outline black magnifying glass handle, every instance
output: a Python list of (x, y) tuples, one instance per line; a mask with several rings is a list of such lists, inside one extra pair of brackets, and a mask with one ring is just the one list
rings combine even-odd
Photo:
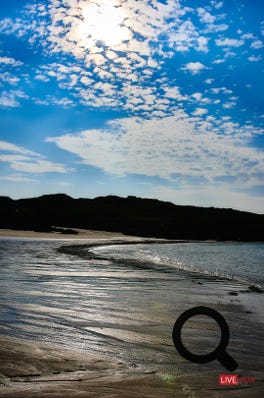
[(219, 351), (219, 353), (217, 355), (217, 359), (224, 367), (230, 371), (233, 371), (237, 369), (238, 365), (238, 364), (233, 357), (229, 355), (226, 351)]
[[(208, 307), (201, 306), (197, 306), (185, 311), (176, 321), (173, 329), (172, 336), (175, 347), (180, 354), (186, 359), (195, 363), (207, 363), (217, 359), (227, 370), (232, 371), (236, 370), (239, 364), (225, 351), (228, 345), (229, 339), (229, 328), (227, 323), (221, 314), (215, 310)], [(208, 354), (204, 355), (198, 355), (194, 354), (187, 349), (185, 347), (181, 339), (181, 331), (184, 324), (188, 319), (197, 315), (206, 315), (210, 317), (216, 321), (220, 328), (221, 332), (221, 340), (217, 348), (212, 352)]]

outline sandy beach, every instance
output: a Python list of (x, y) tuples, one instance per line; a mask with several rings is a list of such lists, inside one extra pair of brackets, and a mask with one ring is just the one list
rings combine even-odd
[(262, 392), (263, 382), (261, 371), (253, 370), (257, 381), (253, 386), (221, 387), (217, 385), (219, 375), (218, 371), (201, 372), (173, 375), (163, 375), (153, 371), (149, 372), (117, 361), (111, 361), (106, 358), (82, 353), (77, 353), (69, 349), (64, 350), (46, 345), (34, 344), (24, 341), (0, 337), (0, 396), (9, 398), (54, 397), (93, 397), (122, 398), (173, 397), (182, 398), (191, 397), (220, 398), (229, 397), (259, 398)]
[[(133, 278), (138, 278), (142, 286), (136, 281), (134, 286), (138, 286), (137, 294), (146, 294), (144, 303), (136, 309), (133, 305), (138, 302), (133, 289), (125, 290), (123, 298), (115, 298), (115, 294), (108, 290), (107, 279), (104, 289), (105, 298), (100, 294), (98, 305), (93, 310), (93, 303), (84, 308), (85, 303), (79, 303), (81, 313), (91, 309), (88, 322), (78, 318), (77, 308), (72, 313), (66, 305), (61, 309), (47, 306), (42, 308), (34, 302), (39, 292), (30, 292), (30, 302), (21, 304), (26, 314), (41, 314), (36, 327), (50, 313), (54, 323), (64, 315), (77, 327), (75, 334), (79, 329), (98, 337), (105, 346), (97, 346), (96, 340), (86, 340), (85, 334), (80, 335), (85, 344), (76, 343), (79, 338), (76, 333), (76, 341), (65, 339), (66, 345), (52, 339), (38, 340), (29, 333), (28, 338), (7, 336), (4, 328), (0, 337), (0, 397), (14, 398), (47, 397), (79, 397), (136, 398), (159, 397), (200, 398), (227, 397), (260, 398), (263, 388), (263, 328), (255, 314), (246, 307), (247, 297), (241, 290), (241, 286), (224, 281), (212, 285), (182, 276), (170, 283), (174, 288), (163, 304), (162, 299), (172, 276), (157, 274), (160, 282), (157, 286), (156, 274), (146, 271), (146, 276), (152, 278), (152, 282), (148, 285), (146, 280), (143, 284), (144, 267), (137, 272), (133, 271)], [(220, 386), (218, 382), (219, 374), (228, 372), (215, 361), (201, 366), (187, 361), (177, 354), (172, 342), (171, 333), (176, 314), (194, 305), (208, 305), (208, 303), (228, 320), (232, 333), (231, 343), (232, 353), (240, 365), (236, 373), (243, 377), (252, 376), (256, 378), (254, 385)], [(0, 230), (0, 237), (7, 237), (38, 239), (85, 239), (76, 247), (63, 244), (61, 255), (72, 255), (73, 260), (79, 256), (84, 262), (92, 256), (87, 250), (92, 244), (138, 242), (147, 240), (124, 236), (122, 234), (97, 231), (79, 231), (78, 235), (72, 236), (54, 233), (50, 234), (20, 231)], [(216, 335), (211, 325), (204, 324), (203, 331), (208, 340), (200, 340), (201, 345), (214, 347)], [(97, 278), (111, 278), (113, 271), (109, 270), (106, 261), (105, 266), (100, 272), (96, 271)], [(201, 331), (193, 324), (190, 329), (191, 333), (190, 341), (194, 346)], [(118, 270), (118, 278), (125, 278), (129, 284), (129, 266), (127, 271)], [(65, 269), (56, 271), (56, 275), (65, 277), (70, 272)], [(117, 300), (119, 306), (110, 313), (111, 300)], [(101, 310), (107, 305), (103, 316), (110, 318), (99, 322)], [(80, 271), (74, 271), (75, 276), (82, 277)], [(92, 274), (90, 269), (85, 278), (90, 278)], [(127, 315), (124, 311), (129, 302), (132, 306), (127, 308)], [(19, 336), (14, 325), (14, 336)], [(152, 300), (152, 288), (156, 302)], [(48, 272), (41, 271), (43, 278)], [(34, 324), (28, 330), (34, 331)], [(122, 300), (127, 300), (122, 308)]]
[(76, 234), (65, 234), (57, 232), (41, 232), (18, 230), (4, 229), (0, 229), (0, 238), (26, 238), (41, 239), (39, 238), (46, 239), (70, 239), (68, 240), (77, 239), (93, 240), (102, 239), (114, 239), (121, 238), (125, 240), (130, 240), (131, 238), (136, 239), (133, 237), (126, 236), (121, 233), (115, 232), (98, 231), (79, 229), (74, 229), (76, 232)]

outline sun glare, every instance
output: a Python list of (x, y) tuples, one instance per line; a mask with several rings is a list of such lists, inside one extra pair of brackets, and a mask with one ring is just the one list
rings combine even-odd
[(105, 43), (105, 45), (112, 47), (118, 45), (123, 41), (129, 39), (130, 35), (129, 29), (123, 25), (125, 15), (121, 7), (119, 6), (117, 1), (111, 0), (99, 0), (96, 2), (91, 2), (86, 6), (84, 6), (82, 11), (83, 19), (81, 30), (82, 39), (86, 40), (87, 43), (101, 41)]

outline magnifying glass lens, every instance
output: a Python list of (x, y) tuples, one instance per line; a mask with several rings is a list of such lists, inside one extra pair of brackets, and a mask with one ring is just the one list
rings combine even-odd
[[(226, 352), (229, 340), (229, 330), (228, 325), (222, 315), (217, 311), (208, 307), (198, 306), (199, 307), (194, 307), (184, 312), (176, 321), (173, 329), (172, 336), (175, 347), (180, 354), (186, 359), (195, 363), (207, 363), (217, 359), (227, 370), (234, 371), (238, 366), (237, 362)], [(205, 332), (209, 329), (217, 333), (216, 329), (208, 327), (209, 320), (202, 320), (198, 320), (200, 327), (196, 327), (199, 331), (200, 344), (197, 340), (198, 337), (192, 334), (190, 339), (190, 331), (195, 331), (194, 322), (194, 317), (197, 323), (197, 316), (205, 316), (217, 323), (221, 336), (220, 343), (219, 340), (219, 334), (213, 350), (209, 353), (198, 354), (194, 353), (194, 350), (200, 349), (208, 348), (208, 339)], [(187, 346), (189, 341), (192, 342), (190, 348), (186, 347), (182, 338), (182, 332), (185, 328), (187, 321), (191, 321), (189, 329), (187, 327)]]
[(196, 315), (186, 321), (182, 329), (181, 334), (182, 343), (183, 343), (187, 350), (191, 352), (196, 355), (207, 355), (216, 349), (220, 343), (221, 339), (221, 331), (216, 321), (210, 317), (203, 315)]

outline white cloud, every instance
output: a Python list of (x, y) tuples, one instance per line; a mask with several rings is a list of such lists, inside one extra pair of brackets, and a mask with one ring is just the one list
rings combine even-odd
[(14, 152), (16, 153), (30, 155), (36, 155), (36, 153), (31, 151), (27, 150), (24, 148), (12, 143), (4, 141), (0, 141), (0, 151)]
[(221, 58), (223, 59), (217, 59), (212, 62), (214, 64), (220, 64), (225, 62), (225, 59)]
[(0, 74), (0, 79), (1, 81), (9, 84), (15, 86), (13, 85), (17, 85), (20, 80), (19, 78), (7, 72), (3, 72), (5, 73)]
[(20, 105), (16, 98), (16, 96), (11, 92), (7, 92), (5, 91), (1, 93), (0, 98), (0, 107), (8, 107), (12, 108), (17, 107)]
[[(200, 22), (206, 24), (206, 28), (203, 32), (207, 33), (211, 33), (222, 32), (228, 29), (229, 27), (230, 26), (225, 23), (216, 23), (220, 16), (216, 16), (209, 13), (206, 9), (199, 7), (198, 9), (197, 7), (197, 12), (200, 19)], [(215, 8), (221, 8), (222, 5), (220, 1), (220, 3), (215, 4)]]
[(20, 105), (19, 99), (28, 99), (28, 97), (25, 93), (20, 90), (11, 90), (9, 91), (3, 91), (0, 96), (0, 107), (8, 107), (12, 108), (19, 107)]
[[(189, 20), (185, 20), (184, 22), (174, 24), (179, 27), (175, 30), (172, 30), (168, 35), (168, 42), (171, 48), (175, 48), (179, 52), (186, 52), (192, 49), (197, 51), (208, 52), (208, 42), (210, 40), (206, 37), (201, 35), (195, 25)], [(164, 52), (163, 55), (167, 55)]]
[[(8, 19), (2, 20), (1, 33), (27, 37), (32, 45), (42, 46), (44, 52), (51, 54), (70, 54), (75, 58), (75, 62), (56, 63), (41, 66), (36, 69), (34, 78), (40, 82), (56, 82), (60, 90), (69, 90), (69, 97), (63, 93), (64, 101), (55, 98), (50, 102), (63, 106), (71, 106), (77, 102), (88, 107), (117, 107), (132, 111), (136, 113), (142, 111), (146, 113), (156, 112), (160, 109), (148, 107), (150, 98), (148, 93), (141, 95), (142, 101), (136, 100), (129, 94), (135, 83), (140, 82), (141, 86), (152, 85), (152, 93), (156, 98), (156, 104), (161, 106), (165, 111), (165, 103), (160, 103), (163, 99), (158, 87), (154, 83), (150, 83), (150, 77), (162, 68), (164, 61), (172, 56), (176, 51), (183, 52), (189, 51), (208, 52), (209, 36), (200, 34), (195, 17), (186, 18), (186, 14), (195, 15), (193, 8), (182, 7), (178, 0), (169, 0), (164, 3), (155, 0), (143, 2), (132, 0), (106, 0), (90, 2), (83, 0), (77, 2), (72, 0), (52, 0), (49, 5), (44, 4), (36, 4), (26, 7), (26, 12), (21, 14), (24, 18), (14, 20)], [(19, 100), (13, 96), (5, 97), (1, 100), (2, 106), (14, 107), (19, 106)], [(205, 9), (200, 9), (201, 19), (215, 20)], [(50, 100), (47, 95), (43, 98), (35, 99), (34, 103), (47, 104)], [(198, 62), (189, 71), (197, 74), (201, 69)], [(173, 111), (173, 100), (167, 106), (167, 113)], [(97, 84), (98, 80), (105, 84), (100, 90)], [(111, 21), (116, 21), (113, 27)]]
[(17, 18), (14, 20), (10, 18), (4, 18), (4, 19), (0, 21), (0, 33), (7, 35), (16, 34), (19, 38), (24, 36), (30, 30), (31, 26), (30, 22), (25, 20), (22, 18)]
[[(38, 174), (54, 172), (59, 173), (66, 173), (67, 171), (64, 165), (48, 161), (41, 155), (32, 151), (26, 149), (26, 148), (18, 146), (15, 144), (5, 141), (0, 141), (0, 161), (4, 162), (9, 164), (10, 168), (19, 172), (32, 173)], [(12, 177), (6, 176), (10, 179)], [(21, 179), (25, 177), (20, 176)]]
[(51, 80), (46, 76), (42, 74), (36, 74), (35, 79), (40, 81), (47, 82)]
[(263, 56), (260, 55), (256, 56), (251, 56), (247, 59), (251, 62), (257, 62), (261, 61), (262, 57)]
[[(13, 159), (11, 163), (10, 162), (10, 167), (15, 170), (22, 172), (38, 174), (49, 173), (64, 173), (66, 172), (65, 168), (62, 164), (58, 164), (54, 163), (44, 160), (39, 159), (35, 159), (31, 162), (30, 159), (22, 160), (23, 161)], [(0, 156), (0, 161), (1, 159), (1, 154)]]
[(196, 109), (193, 113), (194, 116), (200, 116), (204, 115), (208, 113), (208, 110), (203, 108), (196, 108)]
[(198, 37), (197, 42), (197, 48), (195, 48), (199, 51), (207, 52), (209, 51), (208, 46), (209, 39), (203, 36), (199, 36), (201, 37)]
[[(156, 40), (156, 35), (167, 30), (165, 20), (173, 15), (177, 18), (180, 8), (178, 1), (173, 1), (169, 0), (166, 5), (161, 3), (155, 2), (155, 4), (138, 2), (133, 0), (125, 1), (121, 3), (116, 0), (112, 0), (90, 3), (80, 0), (77, 8), (74, 3), (68, 0), (52, 2), (49, 12), (51, 19), (50, 35), (49, 39), (54, 51), (72, 52), (77, 58), (84, 57), (89, 49), (88, 61), (89, 63), (92, 55), (98, 53), (97, 41), (104, 41), (109, 50), (118, 51), (134, 51), (141, 54), (150, 55), (152, 52), (149, 44), (150, 40)], [(137, 33), (149, 40), (139, 41), (137, 40)], [(58, 35), (62, 38), (58, 42)]]
[(243, 39), (254, 39), (254, 37), (255, 37), (253, 33), (246, 33), (248, 34), (244, 34), (240, 37)]
[(212, 6), (217, 9), (217, 10), (222, 8), (224, 4), (223, 1), (220, 1), (212, 0), (211, 3)]
[(177, 188), (160, 185), (153, 186), (151, 194), (148, 194), (148, 197), (158, 198), (162, 200), (174, 202), (176, 204), (201, 206), (201, 202), (206, 207), (232, 208), (244, 211), (255, 212), (263, 214), (264, 200), (262, 197), (254, 197), (247, 193), (236, 190), (235, 186), (230, 189), (230, 185), (218, 183), (210, 186), (184, 186), (180, 188)]
[[(163, 68), (166, 61), (172, 57), (176, 71), (183, 70), (195, 75), (208, 69), (213, 65), (204, 66), (200, 52), (208, 52), (216, 58), (212, 64), (228, 63), (229, 59), (224, 58), (220, 47), (224, 47), (226, 57), (232, 54), (226, 48), (238, 47), (244, 43), (244, 39), (250, 39), (250, 33), (246, 33), (240, 40), (225, 37), (223, 33), (215, 36), (215, 32), (222, 32), (232, 26), (232, 20), (217, 12), (223, 5), (222, 1), (214, 1), (203, 7), (184, 7), (179, 0), (158, 1), (114, 0), (95, 0), (91, 2), (84, 0), (50, 0), (52, 1), (27, 6), (18, 19), (7, 19), (0, 21), (0, 31), (4, 34), (14, 34), (28, 41), (44, 53), (43, 60), (47, 60), (49, 56), (62, 60), (39, 66), (32, 73), (32, 78), (42, 88), (45, 82), (57, 89), (48, 94), (46, 90), (40, 90), (39, 97), (34, 93), (29, 98), (37, 105), (55, 105), (63, 107), (84, 106), (91, 108), (108, 108), (122, 110), (131, 114), (151, 117), (151, 114), (172, 114), (177, 108), (190, 99), (183, 86), (176, 91), (167, 68)], [(16, 108), (20, 105), (22, 97), (6, 90), (0, 98), (0, 106)], [(21, 87), (32, 89), (22, 74), (18, 77), (5, 74), (2, 78), (9, 84), (21, 84)], [(1, 57), (2, 63), (19, 66), (22, 62), (13, 58)], [(217, 104), (215, 99), (204, 98), (202, 106), (206, 103)], [(157, 77), (162, 75), (162, 84), (156, 84)], [(140, 85), (141, 92), (134, 89)], [(193, 59), (199, 62), (187, 62)], [(193, 58), (188, 58), (188, 51)], [(248, 60), (253, 62), (253, 57)]]
[(213, 24), (216, 18), (204, 9), (202, 8), (197, 8), (197, 11), (200, 18), (200, 21), (207, 24)]
[(213, 78), (207, 78), (204, 82), (207, 84), (212, 84), (214, 80)]
[(165, 85), (164, 89), (166, 98), (173, 99), (180, 101), (184, 101), (187, 100), (187, 97), (182, 95), (181, 92), (180, 88), (177, 86), (175, 86), (167, 87)]
[(256, 49), (261, 49), (263, 46), (263, 42), (260, 40), (256, 40), (253, 42), (252, 43), (250, 47)]
[(70, 106), (74, 106), (74, 104), (73, 100), (69, 99), (70, 98), (65, 97), (58, 99), (53, 97), (49, 97), (51, 103), (55, 104), (53, 105), (58, 105), (66, 108)]
[(8, 57), (4, 56), (5, 57), (0, 57), (0, 64), (2, 64), (12, 66), (19, 66), (23, 65), (23, 62), (16, 60), (13, 58)]
[(242, 47), (240, 46), (244, 45), (244, 40), (238, 39), (227, 38), (223, 38), (221, 39), (216, 39), (215, 42), (216, 46), (227, 47)]
[(175, 181), (179, 177), (174, 177), (176, 173), (188, 182), (188, 178), (204, 178), (211, 181), (218, 176), (235, 176), (237, 181), (243, 182), (252, 176), (263, 172), (264, 160), (263, 153), (258, 152), (255, 148), (248, 145), (253, 134), (262, 133), (251, 126), (244, 128), (230, 121), (218, 120), (214, 118), (205, 120), (203, 118), (205, 111), (198, 108), (196, 118), (190, 117), (183, 111), (179, 111), (173, 116), (146, 120), (138, 118), (119, 119), (109, 123), (105, 130), (86, 130), (78, 134), (67, 134), (57, 137), (47, 138), (47, 142), (53, 142), (60, 148), (75, 154), (80, 157), (82, 163), (97, 167), (108, 173), (115, 175), (138, 174), (147, 176), (164, 178), (170, 181)]
[(215, 7), (217, 9), (218, 9), (222, 8), (224, 3), (222, 2), (224, 1), (219, 1), (221, 2), (216, 2)]
[(212, 93), (217, 94), (221, 93), (220, 92), (224, 94), (232, 94), (233, 92), (233, 91), (225, 87), (217, 87), (215, 88), (211, 88)]
[(0, 180), (3, 181), (20, 182), (33, 182), (37, 180), (30, 178), (18, 175), (2, 176), (0, 174)]
[(236, 103), (234, 102), (227, 102), (225, 103), (221, 106), (225, 109), (230, 109), (234, 107), (235, 107)]
[(214, 33), (226, 31), (229, 27), (229, 25), (227, 24), (221, 23), (219, 24), (211, 24), (207, 25), (206, 29), (203, 31), (206, 33)]
[(192, 102), (196, 101), (204, 104), (208, 104), (212, 103), (212, 100), (206, 97), (205, 98), (201, 92), (196, 92), (194, 93), (193, 93), (189, 96), (185, 99), (187, 99), (191, 102)]
[(184, 70), (188, 71), (193, 74), (196, 74), (207, 68), (205, 65), (199, 62), (190, 62), (181, 68)]

